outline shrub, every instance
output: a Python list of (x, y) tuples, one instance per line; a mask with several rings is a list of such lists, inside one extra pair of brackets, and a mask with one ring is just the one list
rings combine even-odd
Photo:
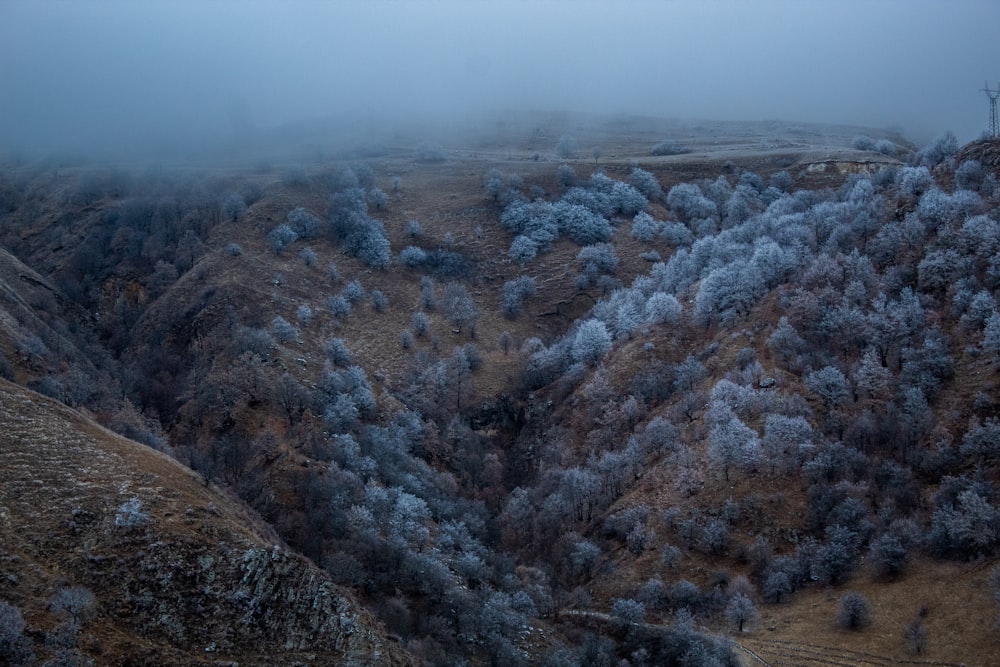
[(345, 342), (340, 338), (335, 337), (329, 339), (326, 344), (324, 349), (327, 358), (334, 366), (346, 368), (351, 365), (351, 354)]
[(27, 665), (32, 664), (34, 657), (30, 648), (30, 640), (23, 635), (25, 624), (22, 614), (17, 607), (0, 600), (0, 662), (14, 666)]
[(875, 140), (871, 137), (867, 135), (857, 135), (852, 140), (852, 147), (857, 150), (868, 151), (873, 151), (875, 144)]
[(133, 496), (121, 504), (116, 511), (115, 522), (116, 526), (128, 529), (134, 528), (145, 524), (148, 520), (148, 514), (143, 508), (139, 497)]
[(651, 147), (650, 154), (654, 156), (666, 156), (690, 153), (690, 149), (676, 142), (666, 140), (658, 142)]
[(279, 254), (298, 239), (297, 235), (293, 229), (287, 224), (282, 224), (275, 227), (269, 231), (266, 238), (272, 251)]
[(365, 297), (365, 291), (359, 280), (352, 280), (345, 285), (341, 292), (341, 293), (352, 305), (362, 301)]
[(898, 150), (895, 143), (887, 139), (879, 139), (874, 146), (874, 150), (879, 153), (888, 156), (894, 155)]
[(408, 220), (405, 224), (404, 229), (404, 233), (411, 238), (417, 238), (423, 235), (422, 224), (416, 220)]
[(418, 311), (411, 316), (411, 328), (414, 334), (418, 337), (423, 337), (428, 333), (429, 327), (429, 318), (424, 312)]
[(331, 297), (328, 303), (331, 313), (338, 318), (343, 318), (348, 316), (352, 309), (351, 303), (342, 295), (336, 295)]
[(377, 312), (380, 313), (384, 312), (389, 306), (389, 299), (381, 290), (375, 289), (370, 292), (370, 297), (373, 309)]
[(288, 213), (287, 218), (287, 224), (296, 234), (300, 239), (312, 239), (318, 235), (321, 225), (321, 220), (301, 207), (297, 207)]
[(81, 586), (60, 588), (50, 599), (49, 604), (50, 609), (59, 616), (68, 620), (78, 627), (87, 620), (96, 612), (96, 598), (90, 589)]
[(272, 320), (272, 329), (276, 338), (279, 342), (286, 343), (294, 341), (298, 339), (300, 334), (299, 330), (279, 315)]
[(312, 266), (316, 263), (317, 256), (316, 252), (310, 247), (305, 247), (300, 250), (299, 255), (303, 262), (307, 266)]

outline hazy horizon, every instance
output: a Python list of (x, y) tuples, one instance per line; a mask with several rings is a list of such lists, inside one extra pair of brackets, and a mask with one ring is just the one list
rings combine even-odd
[(965, 143), (987, 129), (987, 101), (981, 90), (985, 79), (998, 86), (1000, 54), (990, 30), (1000, 22), (1000, 3), (984, 1), (885, 0), (866, 2), (727, 1), (475, 2), (401, 0), (320, 2), (74, 2), (6, 0), (0, 12), (0, 151), (141, 153), (233, 141), (255, 130), (335, 115), (401, 120), (416, 117), (445, 120), (509, 109), (553, 110), (748, 121), (771, 119), (897, 128), (918, 144), (950, 129)]

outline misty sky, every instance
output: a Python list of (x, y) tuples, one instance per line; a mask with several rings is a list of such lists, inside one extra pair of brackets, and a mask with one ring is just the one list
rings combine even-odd
[(346, 0), (322, 2), (202, 1), (0, 0), (0, 149), (85, 150), (98, 146), (155, 148), (180, 141), (209, 141), (247, 127), (261, 128), (343, 112), (384, 117), (466, 115), (497, 109), (558, 109), (636, 113), (675, 118), (816, 121), (898, 127), (919, 143), (950, 128), (964, 143), (988, 127), (984, 80), (1000, 84), (1000, 2), (993, 0), (703, 0), (625, 1)]

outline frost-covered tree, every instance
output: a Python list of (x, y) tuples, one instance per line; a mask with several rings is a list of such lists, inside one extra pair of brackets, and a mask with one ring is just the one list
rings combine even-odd
[(608, 243), (599, 243), (592, 245), (588, 245), (581, 249), (577, 255), (576, 259), (585, 272), (613, 274), (616, 270), (619, 262), (612, 245)]
[(246, 210), (247, 206), (243, 196), (237, 193), (228, 193), (221, 203), (222, 214), (225, 218), (235, 223)]
[(765, 429), (762, 441), (762, 449), (764, 458), (770, 465), (772, 474), (779, 471), (786, 471), (797, 466), (800, 452), (812, 446), (814, 435), (812, 427), (804, 417), (800, 416), (792, 417), (780, 414), (768, 414), (765, 419)]
[(651, 241), (658, 236), (662, 228), (662, 224), (657, 221), (650, 215), (643, 210), (635, 215), (630, 231), (631, 236), (637, 240), (647, 242)]
[(642, 603), (630, 598), (618, 598), (613, 601), (611, 611), (611, 615), (618, 623), (627, 625), (634, 623), (641, 623), (645, 617), (645, 609)]
[(898, 176), (901, 191), (913, 197), (918, 197), (933, 186), (934, 181), (926, 165), (918, 167), (904, 167), (899, 171)]
[(858, 394), (862, 398), (878, 400), (885, 400), (888, 396), (892, 374), (880, 361), (875, 348), (868, 348), (854, 370), (853, 377)]
[(370, 298), (373, 309), (378, 313), (384, 312), (389, 306), (389, 300), (385, 293), (377, 289), (373, 289), (370, 294)]
[(664, 193), (655, 175), (636, 166), (632, 171), (629, 178), (629, 183), (647, 198), (651, 200), (660, 200), (664, 198)]
[(379, 188), (370, 188), (367, 193), (367, 200), (371, 206), (378, 210), (384, 208), (388, 203), (389, 199), (387, 194)]
[(646, 197), (633, 186), (616, 180), (609, 194), (614, 211), (624, 216), (634, 215), (645, 210), (648, 205)]
[(422, 249), (418, 247), (410, 245), (403, 249), (400, 253), (399, 258), (401, 263), (405, 266), (412, 268), (418, 267), (424, 264), (427, 258), (427, 253)]
[(848, 402), (850, 398), (849, 386), (846, 378), (840, 370), (832, 366), (828, 366), (810, 373), (806, 376), (805, 381), (807, 388), (819, 397), (827, 409), (841, 406)]
[(860, 135), (856, 135), (852, 140), (852, 147), (857, 150), (866, 151), (872, 151), (875, 145), (875, 141), (872, 137), (862, 134)]
[(605, 324), (599, 320), (589, 319), (581, 324), (574, 337), (572, 347), (572, 356), (574, 361), (592, 366), (597, 365), (611, 349), (612, 343), (612, 338)]
[(355, 279), (348, 282), (341, 291), (341, 295), (345, 297), (351, 304), (357, 304), (365, 298), (365, 289), (359, 280)]
[(329, 214), (330, 231), (335, 240), (339, 242), (343, 251), (349, 255), (357, 257), (370, 267), (378, 269), (385, 269), (390, 263), (390, 246), (382, 222), (369, 216), (366, 194), (362, 188), (352, 187), (335, 193), (331, 199)]
[(746, 260), (738, 259), (712, 271), (702, 280), (695, 298), (695, 314), (707, 319), (717, 316), (725, 320), (737, 316), (748, 315), (752, 307), (765, 292), (766, 288), (763, 275), (756, 265)]
[(508, 254), (510, 259), (522, 267), (536, 257), (539, 249), (538, 243), (528, 236), (522, 235), (518, 235), (511, 244)]
[(706, 197), (698, 186), (686, 182), (672, 187), (667, 196), (667, 203), (673, 213), (683, 222), (689, 223), (696, 220), (718, 217), (718, 210), (716, 204)]
[(869, 602), (861, 593), (854, 591), (849, 591), (840, 598), (836, 618), (837, 625), (843, 629), (852, 630), (860, 630), (871, 624), (871, 610)]
[(901, 574), (905, 569), (909, 559), (909, 555), (906, 547), (899, 536), (887, 532), (874, 539), (869, 548), (869, 561), (871, 562), (877, 576), (883, 579), (893, 578)]
[(411, 238), (420, 238), (423, 234), (422, 224), (419, 221), (410, 219), (404, 224), (404, 233)]
[(317, 255), (315, 251), (310, 247), (305, 247), (300, 250), (298, 254), (300, 258), (306, 266), (313, 266), (317, 259)]
[(334, 317), (340, 318), (344, 318), (351, 314), (352, 307), (350, 301), (345, 297), (341, 293), (330, 298), (328, 302), (328, 306)]
[(983, 184), (986, 172), (985, 172), (981, 163), (973, 158), (962, 162), (955, 171), (955, 183), (958, 188), (974, 191), (979, 191)]
[(738, 632), (743, 632), (745, 625), (753, 621), (757, 615), (757, 611), (756, 607), (748, 596), (741, 592), (736, 592), (730, 599), (726, 606), (725, 613), (727, 619), (731, 624), (735, 626)]
[(287, 224), (281, 224), (271, 229), (268, 233), (266, 238), (272, 251), (279, 254), (297, 240), (297, 233)]
[(551, 210), (559, 229), (577, 243), (581, 245), (588, 245), (609, 240), (613, 232), (610, 222), (599, 213), (595, 212), (583, 205), (570, 203), (564, 199), (554, 205)]
[(520, 313), (524, 300), (534, 295), (536, 290), (536, 284), (535, 279), (528, 276), (520, 276), (504, 283), (501, 293), (501, 308), (505, 316), (511, 319), (516, 318)]
[(680, 303), (672, 294), (668, 294), (664, 292), (657, 291), (652, 294), (645, 303), (643, 315), (645, 321), (651, 324), (673, 324), (678, 322), (683, 312), (683, 309)]
[(60, 588), (49, 600), (49, 608), (56, 614), (65, 618), (78, 627), (96, 613), (96, 599), (91, 589), (81, 586)]
[(921, 165), (931, 167), (938, 165), (955, 154), (958, 150), (958, 143), (957, 139), (953, 133), (949, 131), (936, 139), (930, 144), (919, 151), (918, 156)]
[(478, 318), (479, 312), (471, 295), (466, 287), (460, 283), (451, 282), (447, 284), (444, 289), (442, 299), (442, 309), (444, 313), (452, 322), (456, 329), (460, 330), (464, 327), (468, 327), (470, 336), (474, 336), (475, 323)]
[(351, 365), (351, 354), (346, 344), (342, 338), (334, 337), (328, 340), (324, 346), (324, 350), (326, 357), (334, 366), (346, 368)]
[(722, 468), (726, 481), (729, 481), (729, 472), (731, 468), (745, 469), (755, 464), (760, 455), (760, 440), (756, 431), (746, 425), (730, 412), (727, 417), (712, 427), (709, 433), (708, 455), (715, 463)]
[(429, 319), (425, 312), (417, 311), (411, 317), (411, 329), (416, 337), (423, 337), (429, 332)]
[(297, 207), (288, 213), (287, 218), (287, 224), (295, 233), (299, 239), (308, 240), (316, 237), (320, 231), (321, 225), (321, 220), (301, 207)]
[(887, 139), (879, 139), (873, 147), (876, 152), (887, 156), (891, 156), (895, 155), (898, 149), (895, 143)]
[(579, 149), (576, 139), (573, 136), (565, 134), (558, 139), (556, 147), (556, 152), (559, 157), (565, 159), (570, 159), (576, 157)]
[(487, 192), (494, 201), (500, 201), (501, 197), (504, 193), (505, 189), (505, 180), (503, 172), (495, 168), (489, 171), (484, 180), (484, 187)]
[(289, 323), (286, 319), (279, 315), (274, 317), (271, 324), (275, 337), (279, 342), (286, 343), (298, 340), (300, 335), (299, 331), (296, 327)]

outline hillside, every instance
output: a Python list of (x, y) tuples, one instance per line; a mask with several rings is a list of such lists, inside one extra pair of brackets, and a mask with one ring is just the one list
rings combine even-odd
[[(246, 596), (212, 588), (168, 619), (149, 607), (178, 594), (149, 584), (142, 562), (213, 562), (239, 592), (248, 553), (266, 554), (313, 599), (332, 585), (327, 611), (358, 599), (364, 642), (327, 645), (313, 633), (340, 612), (309, 615), (293, 604), (271, 630), (303, 638), (298, 657), (348, 651), (373, 664), (373, 651), (426, 664), (736, 664), (754, 654), (765, 664), (988, 664), (996, 646), (993, 568), (1000, 548), (997, 381), (1000, 197), (990, 144), (959, 147), (948, 136), (919, 151), (897, 136), (859, 128), (780, 123), (725, 123), (513, 113), (483, 127), (399, 132), (364, 146), (319, 146), (249, 168), (182, 166), (137, 169), (17, 164), (0, 173), (3, 376), (75, 407), (78, 414), (47, 400), (33, 427), (106, 436), (97, 455), (22, 464), (18, 484), (48, 479), (57, 518), (85, 509), (74, 546), (105, 536), (117, 562), (83, 549), (71, 568), (61, 518), (17, 535), (57, 562), (67, 584), (91, 586), (112, 571), (123, 586), (98, 597), (100, 610), (122, 616), (83, 626), (111, 655), (128, 643), (112, 633), (147, 632), (154, 643), (216, 646), (226, 658), (253, 665), (255, 607), (235, 617)], [(51, 578), (3, 598), (21, 609), (36, 640), (57, 620), (42, 608), (57, 583)], [(104, 496), (78, 490), (93, 461), (109, 461)], [(860, 591), (869, 623), (838, 620), (847, 592)], [(137, 529), (112, 525), (134, 495), (150, 518)], [(11, 385), (12, 415), (24, 416), (25, 395)], [(200, 523), (211, 502), (225, 527)], [(386, 644), (367, 612), (402, 642)], [(106, 435), (105, 426), (152, 449)]]
[(92, 660), (99, 664), (146, 665), (190, 665), (201, 664), (288, 665), (317, 660), (325, 664), (409, 664), (404, 652), (385, 638), (380, 626), (320, 570), (284, 545), (278, 536), (246, 508), (170, 458), (111, 433), (77, 413), (43, 396), (0, 380), (0, 446), (5, 464), (0, 468), (0, 560), (2, 564), (4, 601), (21, 609), (37, 659)]

